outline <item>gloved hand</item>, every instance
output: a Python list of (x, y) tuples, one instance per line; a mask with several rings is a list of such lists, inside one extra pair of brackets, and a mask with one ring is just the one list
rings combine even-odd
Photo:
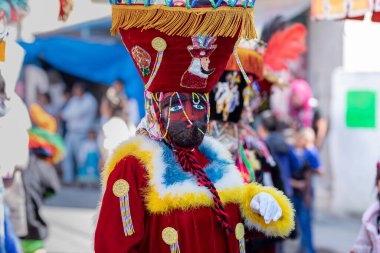
[(282, 209), (272, 195), (269, 194), (264, 192), (262, 192), (254, 196), (250, 203), (250, 206), (253, 211), (261, 215), (264, 219), (266, 224), (268, 224), (272, 221), (278, 221), (282, 216)]

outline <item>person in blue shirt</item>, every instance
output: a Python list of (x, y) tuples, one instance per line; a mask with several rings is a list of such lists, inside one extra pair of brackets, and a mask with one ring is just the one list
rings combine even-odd
[(323, 171), (318, 149), (314, 144), (315, 142), (315, 134), (312, 128), (303, 128), (297, 133), (296, 142), (296, 153), (300, 166), (298, 170), (293, 173), (291, 183), (293, 187), (293, 192), (292, 201), (296, 210), (296, 217), (301, 235), (301, 239), (300, 252), (310, 253), (314, 253), (315, 251), (312, 238), (312, 217), (313, 193), (312, 178), (313, 174), (322, 174)]

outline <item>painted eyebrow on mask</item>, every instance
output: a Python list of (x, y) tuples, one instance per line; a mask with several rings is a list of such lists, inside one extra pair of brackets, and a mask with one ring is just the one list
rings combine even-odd
[[(177, 94), (172, 95), (174, 96), (168, 96), (167, 99), (166, 97), (162, 103), (162, 108), (167, 107), (170, 105), (170, 101), (171, 99), (171, 103), (172, 105), (177, 104), (179, 104), (179, 100)], [(178, 94), (182, 102), (188, 101), (187, 100), (188, 98), (182, 94)]]

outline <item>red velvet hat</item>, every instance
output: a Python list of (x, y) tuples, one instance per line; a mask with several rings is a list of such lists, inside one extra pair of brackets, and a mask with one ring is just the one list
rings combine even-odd
[[(145, 6), (134, 4), (117, 4), (113, 6), (113, 23), (112, 32), (115, 34), (119, 32), (125, 45), (129, 52), (145, 84), (146, 91), (154, 92), (195, 92), (208, 93), (218, 81), (225, 68), (228, 60), (238, 39), (242, 37), (251, 38), (256, 37), (253, 21), (253, 10), (246, 1), (241, 5), (237, 5), (238, 2), (230, 3), (235, 6), (219, 6), (223, 1), (216, 3), (212, 0), (207, 5), (197, 6), (197, 0), (185, 7), (177, 6), (172, 2), (168, 2), (164, 5), (155, 5)], [(209, 5), (214, 3), (214, 7)]]

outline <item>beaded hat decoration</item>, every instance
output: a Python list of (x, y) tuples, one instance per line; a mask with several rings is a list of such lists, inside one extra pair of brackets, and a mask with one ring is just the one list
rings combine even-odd
[(120, 33), (123, 41), (131, 56), (145, 84), (145, 89), (150, 92), (191, 92), (208, 93), (217, 82), (224, 69), (238, 39), (243, 38), (251, 39), (256, 37), (253, 16), (253, 9), (255, 1), (249, 0), (231, 0), (227, 2), (221, 0), (183, 1), (179, 0), (155, 1), (144, 0), (140, 1), (119, 0), (113, 2), (112, 12), (113, 20), (111, 31), (114, 35)]

